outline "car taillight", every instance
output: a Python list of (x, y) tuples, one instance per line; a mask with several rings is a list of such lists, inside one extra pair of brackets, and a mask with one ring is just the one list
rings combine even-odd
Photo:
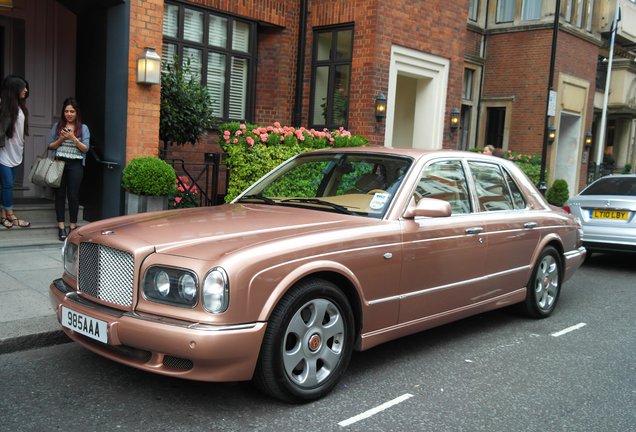
[(571, 213), (572, 213), (571, 210), (570, 206), (569, 205), (565, 205), (562, 207), (566, 212)]

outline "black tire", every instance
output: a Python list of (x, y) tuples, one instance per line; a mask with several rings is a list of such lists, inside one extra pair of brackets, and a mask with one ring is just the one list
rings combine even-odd
[(521, 305), (522, 312), (527, 315), (534, 318), (545, 318), (551, 315), (555, 308), (560, 294), (562, 281), (562, 266), (559, 252), (554, 248), (548, 245), (541, 253), (528, 283), (526, 299)]
[(300, 283), (284, 296), (271, 315), (264, 338), (254, 378), (254, 384), (265, 393), (284, 401), (294, 403), (305, 402), (317, 399), (329, 393), (339, 381), (346, 369), (350, 360), (354, 341), (354, 320), (350, 305), (345, 295), (332, 283), (319, 279), (310, 279)]

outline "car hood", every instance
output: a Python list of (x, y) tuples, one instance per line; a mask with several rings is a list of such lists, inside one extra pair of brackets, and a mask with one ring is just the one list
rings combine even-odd
[[(313, 234), (347, 228), (360, 227), (379, 223), (377, 219), (345, 215), (324, 211), (256, 204), (228, 204), (219, 206), (152, 212), (113, 218), (89, 224), (77, 230), (82, 240), (101, 243), (121, 249), (137, 251), (150, 248), (159, 253), (183, 256), (199, 259), (211, 259), (225, 253), (234, 252), (247, 247), (291, 237), (297, 238), (305, 234)], [(214, 248), (200, 246), (214, 242)]]

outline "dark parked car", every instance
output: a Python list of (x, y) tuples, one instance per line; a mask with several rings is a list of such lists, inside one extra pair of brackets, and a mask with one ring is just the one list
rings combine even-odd
[(74, 341), (103, 356), (140, 369), (169, 376), (208, 381), (253, 380), (260, 389), (279, 399), (295, 402), (316, 399), (331, 391), (345, 372), (353, 350), (365, 350), (387, 341), (490, 310), (515, 305), (532, 317), (543, 318), (553, 313), (563, 284), (584, 261), (580, 225), (562, 209), (550, 206), (517, 166), (503, 159), (468, 152), (404, 150), (371, 147), (322, 150), (302, 154), (281, 165), (229, 204), (214, 207), (161, 211), (94, 222), (72, 232), (64, 245), (64, 276), (50, 284), (50, 295), (63, 329)]
[(636, 252), (636, 174), (631, 174), (605, 176), (595, 181), (565, 203), (564, 208), (575, 216), (581, 222), (583, 230), (583, 243), (590, 254), (594, 252)]

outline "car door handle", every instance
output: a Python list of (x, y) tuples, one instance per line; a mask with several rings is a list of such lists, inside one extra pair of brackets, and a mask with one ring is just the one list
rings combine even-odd
[(468, 227), (470, 228), (466, 228), (465, 233), (468, 234), (479, 234), (483, 232), (484, 231), (483, 227)]
[(532, 229), (537, 227), (538, 225), (538, 223), (536, 222), (528, 222), (524, 224), (524, 228), (527, 229)]

